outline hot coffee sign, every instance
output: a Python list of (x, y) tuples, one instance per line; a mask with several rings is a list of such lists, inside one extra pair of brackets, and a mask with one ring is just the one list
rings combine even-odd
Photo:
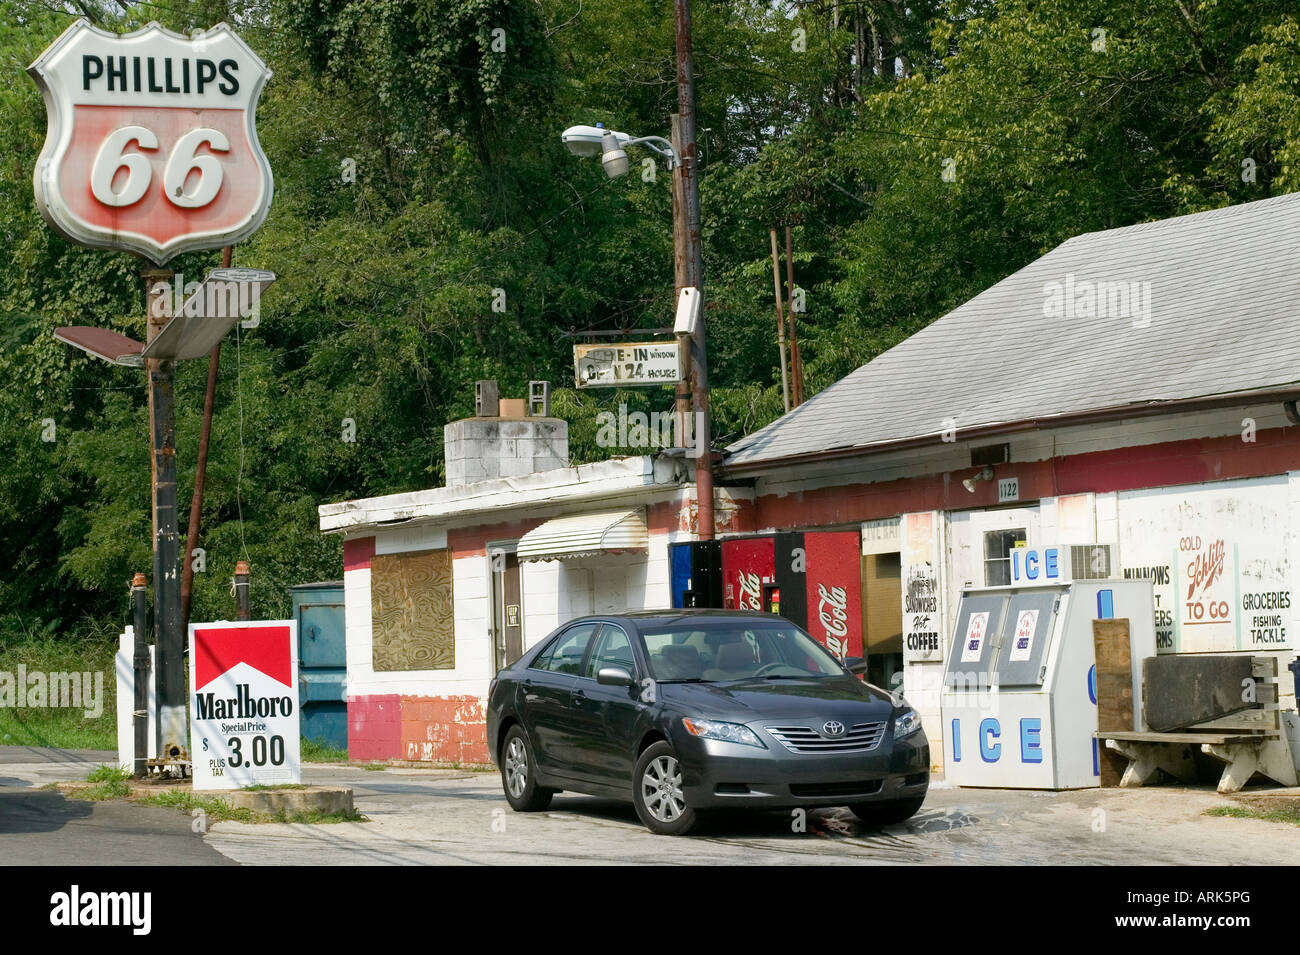
[(81, 20), (70, 26), (28, 69), (43, 91), (48, 114), (47, 140), (34, 170), (35, 202), (52, 229), (84, 246), (137, 252), (160, 266), (181, 252), (233, 245), (255, 232), (266, 216), (272, 196), (272, 174), (255, 132), (255, 110), (260, 93), (271, 73), (253, 51), (224, 24), (186, 38), (154, 23), (132, 33), (117, 36)]

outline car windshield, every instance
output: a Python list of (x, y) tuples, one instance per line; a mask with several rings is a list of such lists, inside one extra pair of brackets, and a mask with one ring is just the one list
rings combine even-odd
[(774, 617), (772, 621), (744, 617), (733, 619), (705, 619), (688, 621), (671, 630), (646, 630), (642, 634), (652, 674), (659, 682), (723, 682), (753, 679), (800, 679), (842, 676), (846, 673), (835, 657), (808, 635), (792, 624)]

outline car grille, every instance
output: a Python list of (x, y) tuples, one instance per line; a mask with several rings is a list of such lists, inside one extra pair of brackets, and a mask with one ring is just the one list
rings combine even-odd
[(792, 752), (808, 754), (852, 753), (870, 751), (878, 745), (883, 738), (886, 722), (875, 722), (855, 724), (842, 735), (835, 737), (824, 737), (817, 729), (806, 726), (766, 726), (767, 732)]
[(869, 795), (877, 794), (882, 788), (882, 780), (874, 780), (832, 783), (798, 784), (791, 784), (789, 788), (792, 795), (797, 797), (812, 798)]

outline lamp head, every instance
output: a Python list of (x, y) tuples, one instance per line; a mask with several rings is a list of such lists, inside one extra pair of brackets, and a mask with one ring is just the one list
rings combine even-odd
[(629, 167), (629, 163), (627, 155), (616, 136), (607, 132), (602, 139), (602, 163), (608, 176), (612, 178), (617, 178), (627, 174)]
[(561, 137), (562, 141), (574, 155), (583, 156), (593, 156), (600, 155), (602, 151), (602, 141), (607, 132), (601, 126), (577, 125), (568, 128), (563, 132)]
[(985, 466), (980, 472), (970, 478), (963, 480), (962, 485), (967, 492), (974, 493), (977, 485), (981, 481), (991, 481), (994, 475), (992, 466)]

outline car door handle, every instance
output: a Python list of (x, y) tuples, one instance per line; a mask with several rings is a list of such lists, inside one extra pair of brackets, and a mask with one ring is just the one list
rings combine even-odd
[(581, 706), (587, 698), (585, 691), (581, 689), (576, 689), (571, 692), (571, 702), (576, 706)]

